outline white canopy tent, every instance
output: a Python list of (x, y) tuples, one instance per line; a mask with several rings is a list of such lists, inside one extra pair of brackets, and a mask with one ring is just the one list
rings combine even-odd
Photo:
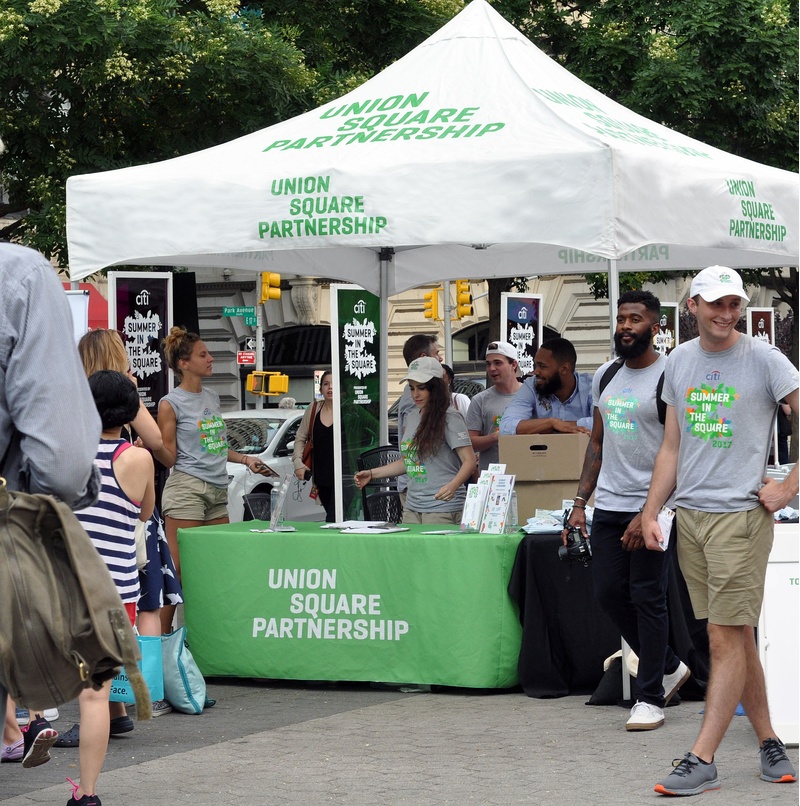
[(280, 272), (352, 281), (381, 296), (384, 306), (390, 295), (435, 280), (610, 271), (609, 287), (616, 290), (616, 270), (698, 268), (715, 263), (733, 266), (795, 266), (798, 260), (798, 176), (725, 153), (645, 119), (600, 94), (545, 55), (482, 0), (477, 0), (417, 48), (351, 93), (313, 111), (236, 140), (169, 161), (68, 179), (67, 222), (71, 279), (77, 280), (108, 266), (137, 264), (218, 267)]

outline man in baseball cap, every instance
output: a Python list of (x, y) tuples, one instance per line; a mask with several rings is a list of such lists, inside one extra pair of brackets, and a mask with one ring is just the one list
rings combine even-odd
[(735, 270), (723, 266), (715, 265), (704, 269), (696, 275), (692, 282), (689, 296), (694, 297), (699, 295), (707, 302), (713, 302), (725, 296), (735, 295), (749, 303), (749, 297), (745, 294), (742, 278)]
[(760, 779), (772, 783), (795, 783), (797, 774), (770, 719), (763, 672), (754, 634), (761, 613), (767, 565), (774, 534), (773, 513), (786, 506), (798, 492), (798, 465), (782, 481), (766, 478), (766, 462), (778, 403), (785, 397), (795, 414), (799, 407), (797, 370), (777, 348), (736, 331), (746, 296), (740, 275), (728, 267), (712, 266), (701, 271), (693, 280), (687, 307), (697, 321), (698, 337), (680, 345), (668, 356), (661, 399), (667, 403), (665, 430), (642, 515), (642, 524), (647, 550), (660, 551), (665, 548), (657, 519), (662, 506), (674, 489), (678, 536), (677, 553), (696, 619), (707, 619), (712, 673), (707, 691), (704, 718), (696, 741), (668, 775), (654, 787), (656, 792), (669, 795), (693, 795), (721, 787), (714, 759), (739, 702), (743, 703), (759, 744)]
[(479, 454), (479, 470), (486, 470), (490, 464), (499, 462), (498, 440), (499, 432), (499, 424), (504, 411), (522, 384), (517, 378), (518, 362), (517, 349), (510, 343), (502, 341), (491, 341), (488, 346), (485, 355), (487, 374), (493, 385), (473, 397), (466, 418), (473, 449)]

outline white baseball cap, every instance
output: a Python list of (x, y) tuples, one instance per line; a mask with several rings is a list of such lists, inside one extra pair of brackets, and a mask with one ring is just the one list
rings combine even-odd
[(502, 341), (491, 341), (486, 350), (485, 357), (494, 354), (502, 355), (514, 361), (518, 361), (518, 353), (516, 348), (510, 343)]
[(418, 383), (425, 383), (434, 378), (443, 378), (444, 371), (441, 363), (435, 358), (428, 356), (414, 359), (410, 364), (406, 375), (402, 380), (406, 381), (412, 380)]
[(732, 295), (738, 296), (749, 303), (749, 298), (745, 292), (741, 276), (734, 270), (728, 267), (716, 265), (705, 268), (696, 275), (692, 281), (689, 295), (693, 297), (699, 295), (707, 302), (713, 302), (725, 296)]

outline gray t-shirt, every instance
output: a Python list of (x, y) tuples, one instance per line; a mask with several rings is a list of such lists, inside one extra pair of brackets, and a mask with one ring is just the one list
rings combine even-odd
[[(499, 392), (493, 386), (475, 395), (472, 399), (466, 418), (467, 428), (471, 431), (479, 431), (481, 435), (488, 435), (499, 430), (500, 421), (504, 411), (514, 397), (517, 391), (505, 394)], [(499, 447), (496, 442), (492, 447), (480, 451), (479, 464), (480, 470), (486, 470), (489, 464), (499, 462)]]
[(220, 413), (219, 395), (212, 390), (203, 388), (198, 394), (177, 388), (163, 398), (173, 407), (176, 418), (177, 459), (173, 469), (189, 474), (217, 487), (226, 488), (228, 483), (226, 466), (227, 454), (226, 425)]
[(656, 387), (668, 361), (664, 356), (660, 355), (651, 366), (641, 369), (632, 369), (624, 363), (600, 394), (600, 381), (613, 360), (606, 363), (598, 369), (594, 376), (592, 388), (592, 397), (603, 421), (602, 463), (595, 492), (595, 506), (604, 510), (624, 512), (636, 512), (644, 505), (649, 488), (656, 456), (664, 436), (664, 427), (658, 419)]
[(452, 480), (462, 467), (461, 461), (455, 449), (471, 445), (465, 421), (462, 415), (452, 407), (448, 409), (445, 424), (445, 439), (439, 450), (422, 460), (417, 457), (416, 452), (410, 449), (409, 444), (416, 431), (421, 419), (419, 409), (415, 407), (405, 418), (405, 428), (400, 446), (408, 477), (408, 489), (406, 505), (412, 512), (449, 512), (462, 510), (465, 502), (466, 492), (463, 484), (458, 488), (450, 501), (440, 501), (433, 498), (442, 486)]
[(759, 506), (757, 494), (764, 478), (778, 401), (798, 388), (798, 372), (778, 349), (752, 337), (740, 335), (733, 347), (721, 352), (708, 352), (701, 349), (698, 338), (681, 345), (669, 356), (662, 395), (665, 402), (675, 407), (681, 434), (677, 472), (676, 504), (681, 507), (709, 512), (732, 512), (750, 510)]

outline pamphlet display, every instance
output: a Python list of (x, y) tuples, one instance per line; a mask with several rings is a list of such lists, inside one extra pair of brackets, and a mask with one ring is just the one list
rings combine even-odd
[(512, 517), (515, 510), (514, 493), (515, 475), (505, 473), (505, 464), (491, 464), (487, 470), (482, 471), (477, 483), (468, 485), (467, 497), (462, 516), (461, 526), (463, 531), (474, 531), (485, 534), (503, 534), (508, 528), (517, 528), (516, 517)]

